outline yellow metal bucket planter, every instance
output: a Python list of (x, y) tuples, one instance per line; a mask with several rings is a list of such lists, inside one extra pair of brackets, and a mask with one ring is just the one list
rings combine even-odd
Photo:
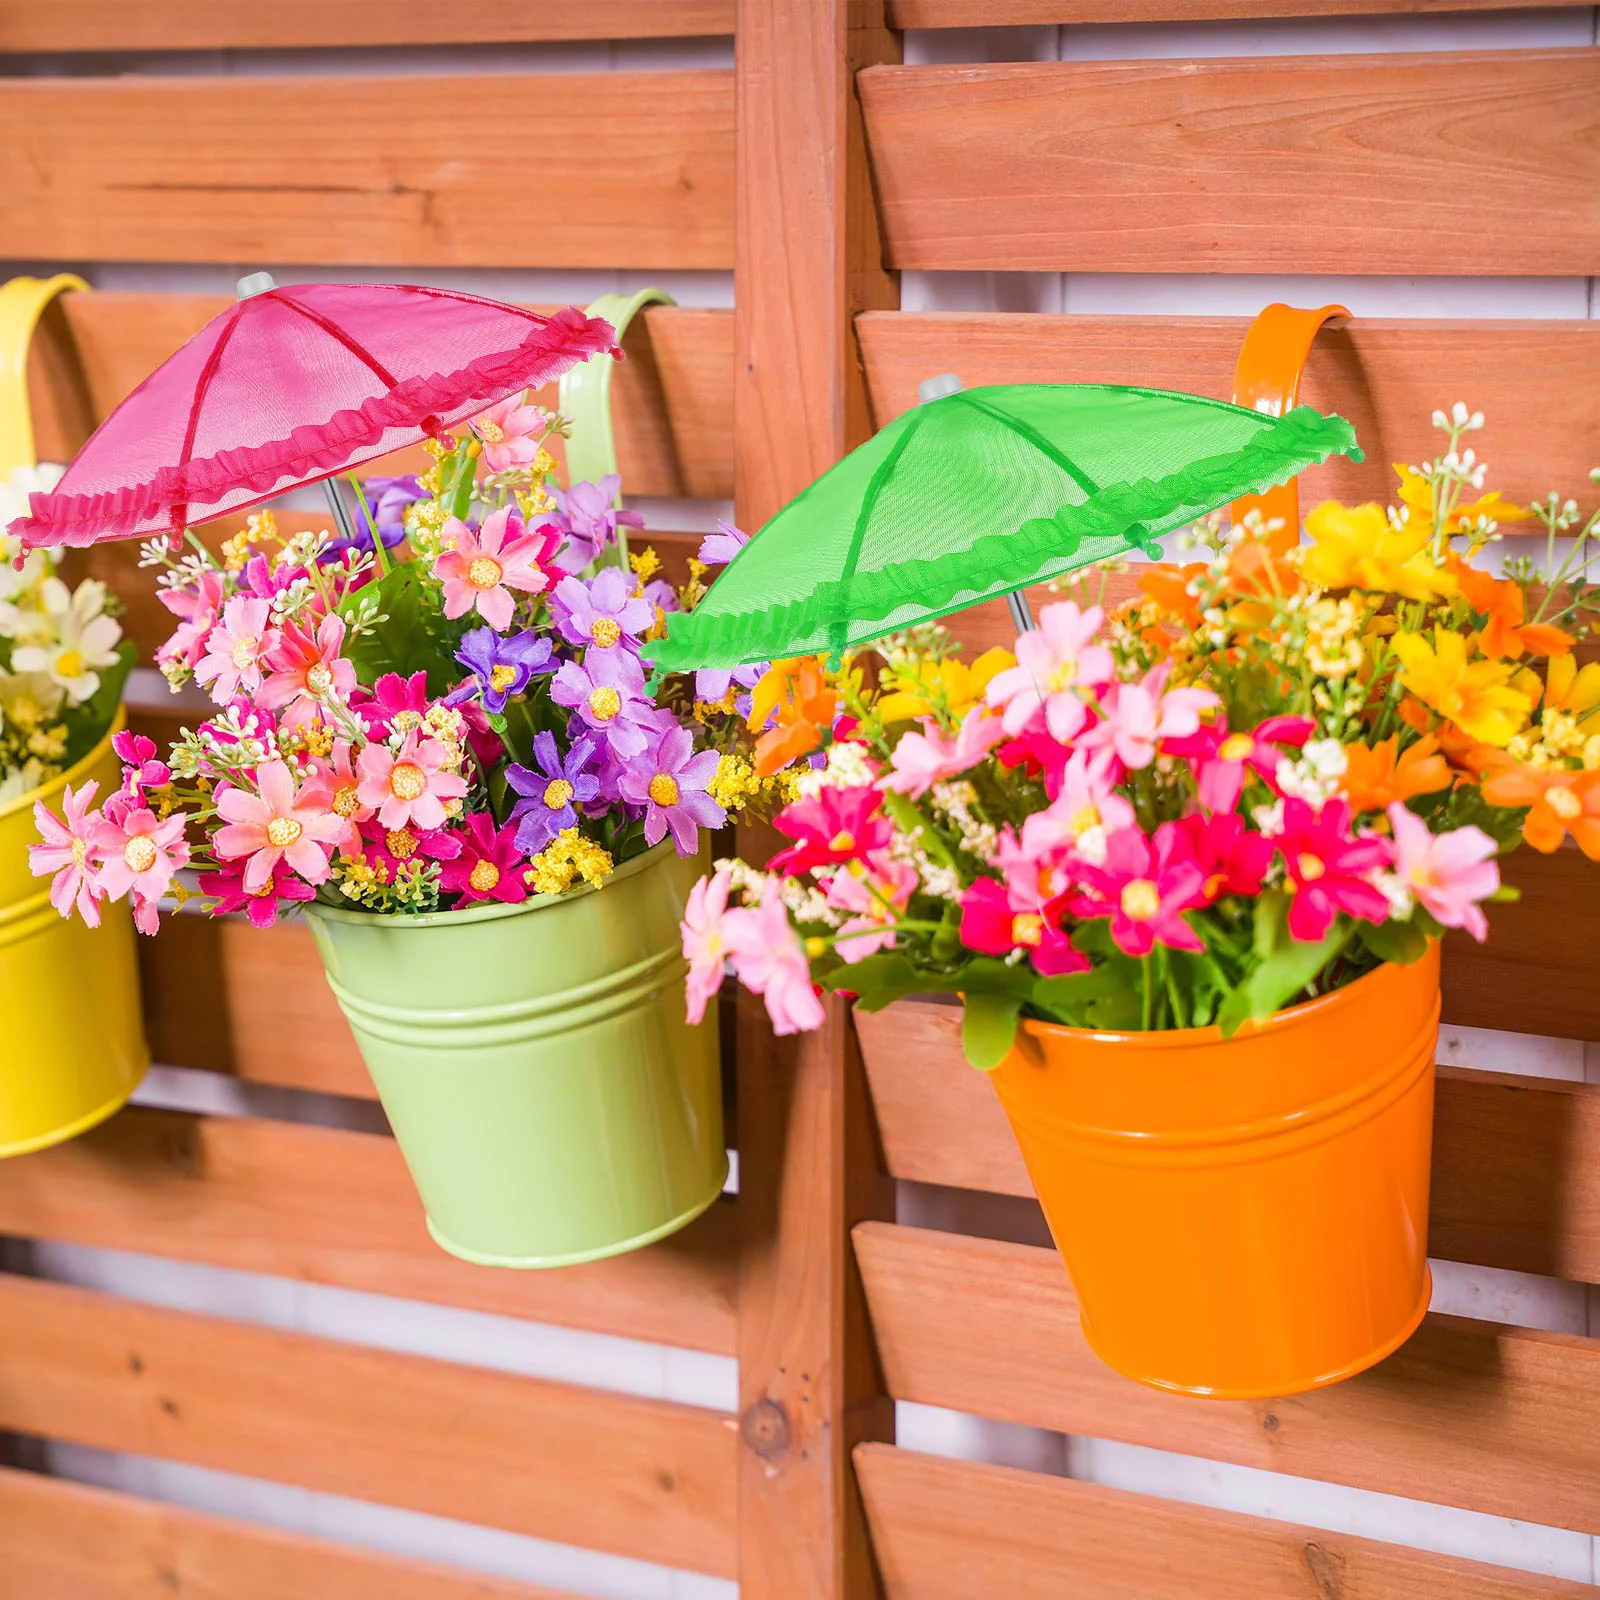
[(149, 1056), (143, 1035), (134, 931), (127, 901), (103, 905), (101, 927), (91, 930), (80, 918), (62, 919), (49, 900), (50, 880), (31, 876), (26, 847), (39, 841), (32, 808), (37, 799), (59, 814), (63, 789), (99, 779), (101, 797), (117, 789), (122, 771), (109, 743), (115, 728), (85, 758), (54, 781), (0, 805), (0, 1085), (0, 1157), (18, 1155), (64, 1141), (104, 1120), (125, 1103), (144, 1075)]

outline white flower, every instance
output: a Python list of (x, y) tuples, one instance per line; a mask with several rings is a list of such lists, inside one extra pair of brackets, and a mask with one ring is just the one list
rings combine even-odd
[(88, 578), (72, 592), (56, 577), (45, 578), (40, 590), (44, 614), (50, 626), (49, 636), (29, 635), (29, 641), (12, 651), (13, 669), (23, 673), (45, 673), (66, 692), (73, 705), (88, 699), (100, 685), (99, 670), (115, 663), (122, 630), (115, 620), (104, 614), (107, 587), (102, 583)]
[(1276, 785), (1285, 795), (1303, 800), (1317, 809), (1335, 792), (1347, 766), (1347, 759), (1342, 745), (1334, 739), (1308, 741), (1297, 759), (1280, 758), (1274, 773)]
[(819, 769), (802, 772), (796, 782), (797, 791), (803, 797), (813, 796), (822, 788), (855, 788), (872, 786), (878, 777), (878, 768), (863, 745), (852, 741), (837, 741), (829, 747), (826, 765)]

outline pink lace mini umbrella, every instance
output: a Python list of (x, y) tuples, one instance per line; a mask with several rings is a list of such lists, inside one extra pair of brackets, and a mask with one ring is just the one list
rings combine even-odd
[(157, 534), (179, 535), (185, 527), (261, 504), (288, 489), (365, 463), (444, 431), (525, 387), (545, 384), (593, 354), (616, 351), (613, 326), (569, 306), (551, 317), (468, 294), (420, 286), (312, 284), (278, 287), (263, 273), (240, 281), (241, 298), (212, 321), (120, 403), (78, 454), (53, 492), (32, 494), (29, 514), (9, 524), (25, 549)]

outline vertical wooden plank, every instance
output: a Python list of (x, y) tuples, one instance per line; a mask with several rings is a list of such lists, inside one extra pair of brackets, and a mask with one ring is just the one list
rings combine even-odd
[[(831, 1001), (827, 1026), (817, 1035), (774, 1042), (758, 1001), (741, 995), (738, 1062), (743, 1238), (740, 1296), (740, 1584), (742, 1600), (859, 1600), (879, 1594), (848, 1454), (856, 1441), (891, 1437), (892, 1412), (877, 1379), (847, 1232), (852, 1218), (879, 1213), (882, 1191), (853, 1034), (844, 1005)], [(736, 496), (741, 524), (752, 530), (871, 431), (866, 391), (853, 325), (856, 313), (898, 304), (897, 282), (883, 269), (854, 76), (862, 66), (898, 61), (900, 40), (885, 26), (882, 0), (740, 0), (736, 33), (737, 157), (735, 432)]]

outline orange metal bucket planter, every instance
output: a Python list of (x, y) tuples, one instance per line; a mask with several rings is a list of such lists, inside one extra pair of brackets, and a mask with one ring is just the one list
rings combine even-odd
[(1118, 1372), (1154, 1387), (1199, 1396), (1247, 1400), (1296, 1393), (1332, 1384), (1375, 1364), (1405, 1341), (1427, 1311), (1431, 1287), (1426, 1257), (1435, 1049), (1440, 1010), (1437, 946), (1413, 966), (1385, 966), (1330, 996), (1293, 1007), (1224, 1041), (1216, 1028), (1109, 1036), (1027, 1020), (993, 1079), (1078, 1296), (1083, 1334), (1097, 1354)]

